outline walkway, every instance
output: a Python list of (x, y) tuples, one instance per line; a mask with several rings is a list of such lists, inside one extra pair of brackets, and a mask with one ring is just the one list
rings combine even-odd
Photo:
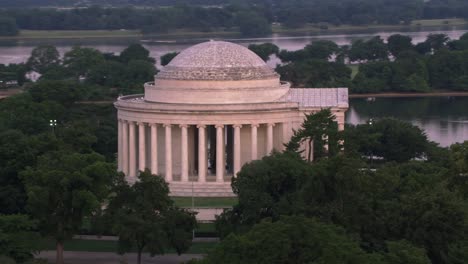
[[(134, 253), (127, 254), (123, 256), (113, 253), (80, 252), (64, 251), (65, 264), (70, 264), (136, 264), (137, 255)], [(142, 264), (177, 264), (189, 261), (189, 260), (202, 258), (202, 255), (198, 254), (186, 254), (179, 256), (175, 254), (169, 254), (161, 256), (150, 257), (149, 254), (146, 253), (142, 255)], [(55, 263), (55, 251), (43, 251), (36, 257), (46, 259), (50, 263)]]

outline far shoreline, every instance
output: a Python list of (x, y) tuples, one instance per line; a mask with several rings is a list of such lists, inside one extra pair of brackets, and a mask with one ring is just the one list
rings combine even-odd
[[(4, 40), (29, 41), (45, 39), (144, 39), (157, 39), (172, 40), (186, 37), (191, 38), (225, 38), (229, 37), (250, 38), (247, 36), (242, 36), (239, 31), (231, 31), (217, 30), (206, 32), (195, 31), (184, 29), (179, 29), (166, 33), (156, 33), (144, 34), (138, 30), (129, 30), (123, 29), (121, 30), (21, 30), (19, 35), (15, 36), (0, 36), (0, 41)], [(365, 25), (345, 25), (336, 26), (330, 25), (325, 28), (321, 28), (317, 25), (311, 24), (296, 28), (288, 28), (276, 25), (272, 26), (272, 34), (285, 34), (293, 36), (300, 34), (324, 35), (331, 34), (358, 34), (369, 31), (375, 32), (384, 31), (403, 31), (414, 32), (422, 30), (431, 31), (443, 28), (458, 29), (468, 28), (468, 21), (461, 19), (435, 19), (431, 20), (415, 20), (412, 24), (406, 25), (399, 24), (395, 25), (381, 24), (377, 25), (373, 24)]]

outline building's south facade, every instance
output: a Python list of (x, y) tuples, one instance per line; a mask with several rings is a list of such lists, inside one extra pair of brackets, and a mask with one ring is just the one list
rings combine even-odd
[(245, 47), (232, 43), (217, 41), (210, 41), (193, 46), (183, 51), (155, 76), (155, 81), (145, 84), (145, 95), (120, 96), (115, 104), (118, 111), (118, 170), (124, 172), (129, 182), (134, 182), (139, 171), (149, 169), (152, 173), (164, 176), (170, 187), (172, 196), (233, 196), (230, 178), (238, 172), (245, 163), (259, 159), (275, 150), (281, 151), (292, 135), (293, 129), (297, 129), (302, 124), (305, 114), (316, 112), (324, 108), (330, 108), (336, 119), (340, 130), (344, 128), (345, 112), (348, 108), (348, 88), (330, 88), (320, 89), (290, 88), (290, 84), (280, 81), (279, 75), (266, 65), (263, 60)]

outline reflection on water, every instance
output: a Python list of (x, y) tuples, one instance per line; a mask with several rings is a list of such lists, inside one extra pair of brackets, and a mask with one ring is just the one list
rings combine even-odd
[(378, 98), (374, 101), (370, 102), (363, 98), (350, 99), (350, 107), (346, 117), (346, 122), (352, 124), (361, 124), (372, 118), (392, 117), (411, 122), (413, 124), (418, 126), (424, 130), (430, 140), (437, 142), (442, 146), (448, 146), (454, 143), (468, 140), (468, 97), (427, 97), (423, 98)]
[[(140, 39), (136, 38), (122, 39), (117, 39), (111, 38), (109, 39), (54, 39), (19, 41), (6, 41), (0, 40), (0, 64), (16, 63), (25, 62), (29, 56), (34, 47), (43, 44), (51, 44), (57, 46), (59, 50), (62, 54), (71, 49), (72, 46), (77, 45), (95, 48), (103, 52), (119, 53), (131, 43), (141, 42), (150, 52), (151, 56), (158, 59), (161, 56), (169, 52), (180, 51), (196, 43), (207, 41), (207, 39), (197, 38), (188, 39), (180, 38), (171, 40), (163, 39)], [(460, 29), (456, 27), (450, 27), (435, 31), (421, 31), (413, 32), (391, 31), (376, 31), (372, 32), (368, 30), (364, 33), (354, 34), (311, 34), (298, 36), (283, 34), (274, 34), (268, 37), (262, 38), (224, 38), (223, 40), (235, 42), (246, 46), (250, 44), (256, 44), (270, 42), (280, 47), (280, 49), (293, 50), (301, 49), (314, 40), (330, 40), (335, 42), (340, 45), (350, 44), (353, 40), (360, 39), (368, 39), (375, 35), (379, 35), (386, 39), (391, 35), (399, 33), (407, 35), (412, 37), (415, 43), (421, 42), (425, 40), (428, 34), (433, 33), (441, 33), (446, 34), (452, 39), (457, 39), (468, 31), (465, 29)], [(277, 61), (269, 63), (274, 67)]]

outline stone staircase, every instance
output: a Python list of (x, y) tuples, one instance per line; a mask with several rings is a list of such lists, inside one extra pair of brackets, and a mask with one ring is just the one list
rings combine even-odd
[(192, 195), (195, 197), (235, 197), (236, 195), (232, 192), (231, 183), (229, 182), (224, 182), (220, 183), (216, 182), (208, 182), (204, 183), (194, 182), (169, 182), (170, 190), (170, 196), (185, 197), (192, 197)]

